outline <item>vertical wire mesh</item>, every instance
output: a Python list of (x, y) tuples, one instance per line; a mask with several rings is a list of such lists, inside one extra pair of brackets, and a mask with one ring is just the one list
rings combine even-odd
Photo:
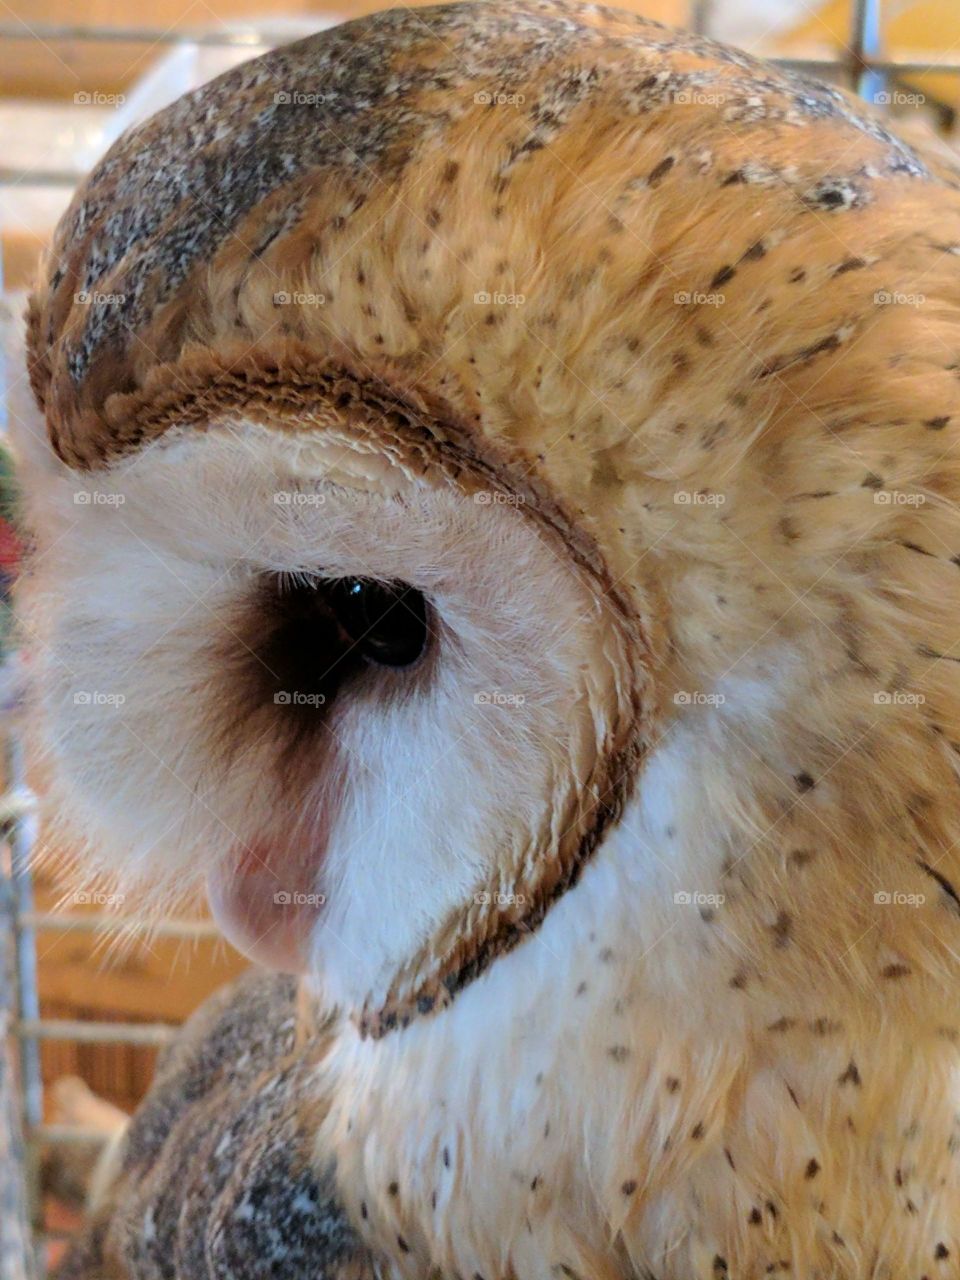
[(850, 43), (852, 81), (851, 88), (868, 101), (877, 102), (886, 85), (887, 78), (884, 68), (878, 65), (881, 53), (882, 34), (881, 21), (881, 0), (854, 0), (853, 18)]
[[(36, 1149), (31, 1140), (31, 1120), (43, 1114), (38, 1051), (18, 1036), (25, 1010), (33, 1009), (38, 998), (35, 949), (31, 935), (22, 926), (24, 902), (29, 904), (31, 892), (30, 855), (34, 831), (30, 816), (32, 800), (22, 781), (22, 756), (11, 724), (0, 722), (0, 779), (7, 790), (0, 798), (0, 1280), (40, 1280), (40, 1238), (38, 1233)], [(0, 433), (7, 427), (6, 365), (0, 360)], [(0, 287), (3, 281), (0, 259)]]
[(33, 1166), (35, 1151), (27, 1141), (30, 1119), (39, 1098), (39, 1069), (35, 1059), (36, 1043), (31, 1046), (17, 1036), (23, 1010), (23, 995), (36, 997), (34, 953), (20, 926), (21, 892), (29, 883), (28, 856), (31, 835), (27, 823), (28, 798), (15, 784), (20, 765), (15, 747), (7, 743), (6, 776), (14, 784), (0, 803), (0, 835), (4, 845), (0, 858), (0, 1084), (0, 1279), (5, 1280), (36, 1280), (38, 1272), (34, 1242), (37, 1217), (30, 1193), (38, 1184)]

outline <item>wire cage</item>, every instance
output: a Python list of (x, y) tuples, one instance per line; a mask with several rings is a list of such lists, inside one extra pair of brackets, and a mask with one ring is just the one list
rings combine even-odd
[[(39, 935), (77, 930), (117, 932), (130, 925), (121, 915), (36, 910), (30, 857), (37, 838), (35, 811), (15, 730), (8, 725), (0, 733), (5, 766), (0, 776), (6, 792), (0, 798), (0, 1280), (42, 1280), (47, 1272), (47, 1247), (50, 1241), (41, 1213), (41, 1151), (57, 1145), (101, 1142), (101, 1132), (45, 1123), (40, 1046), (52, 1041), (91, 1045), (163, 1046), (176, 1029), (168, 1022), (134, 1023), (116, 1021), (61, 1019), (41, 1016), (37, 960)], [(850, 0), (849, 39), (835, 59), (786, 58), (774, 59), (849, 89), (874, 104), (893, 104), (896, 90), (910, 84), (910, 78), (933, 71), (960, 76), (960, 59), (929, 61), (892, 60), (882, 56), (881, 21), (883, 0)], [(0, 22), (0, 40), (52, 42), (123, 42), (144, 47), (183, 44), (248, 51), (250, 57), (291, 38), (290, 31), (269, 30), (265, 26), (184, 33), (143, 28), (70, 25), (56, 27)], [(0, 166), (0, 188), (26, 182), (70, 189), (84, 176), (79, 170), (34, 172)], [(213, 927), (201, 921), (165, 919), (155, 931), (159, 936), (190, 940), (214, 935)], [(715, 13), (727, 0), (691, 0), (689, 25), (702, 34), (713, 34)], [(942, 105), (940, 121), (950, 123), (949, 106)], [(3, 390), (0, 386), (0, 415), (3, 409)]]

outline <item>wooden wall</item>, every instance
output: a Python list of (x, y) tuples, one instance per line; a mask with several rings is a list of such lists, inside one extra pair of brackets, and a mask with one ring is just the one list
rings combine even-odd
[[(127, 945), (121, 950), (111, 950), (106, 934), (77, 930), (40, 931), (37, 936), (39, 988), (42, 1017), (71, 1020), (179, 1024), (207, 997), (248, 963), (221, 939), (190, 940), (163, 938)], [(45, 1085), (63, 1076), (80, 1075), (96, 1093), (126, 1110), (133, 1110), (150, 1082), (156, 1055), (154, 1048), (124, 1045), (86, 1045), (68, 1041), (43, 1041), (41, 1055)], [(62, 910), (82, 914), (103, 909), (64, 902), (65, 875), (54, 878), (42, 870), (37, 876), (37, 910), (42, 913)]]

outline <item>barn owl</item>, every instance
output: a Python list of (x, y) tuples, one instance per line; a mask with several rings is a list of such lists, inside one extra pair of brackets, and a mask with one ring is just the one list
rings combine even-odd
[(162, 907), (174, 892), (205, 893), (227, 937), (285, 977), (254, 976), (197, 1016), (125, 1141), (73, 1276), (138, 1280), (258, 1276), (470, 1280), (749, 1280), (769, 1276), (874, 1280), (960, 1276), (960, 810), (960, 519), (960, 170), (900, 139), (843, 94), (719, 45), (595, 5), (495, 0), (366, 17), (238, 67), (125, 135), (93, 172), (66, 213), (28, 311), (28, 360), (34, 399), (17, 427), (31, 549), (19, 600), (34, 685), (31, 725), (49, 796), (96, 873), (119, 874), (128, 910)]

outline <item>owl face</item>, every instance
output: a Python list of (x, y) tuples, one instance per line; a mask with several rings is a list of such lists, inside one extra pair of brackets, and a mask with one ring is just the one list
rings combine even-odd
[(168, 890), (206, 891), (223, 931), (242, 949), (271, 965), (319, 974), (332, 997), (351, 1007), (382, 1005), (396, 977), (455, 920), (522, 919), (541, 888), (533, 871), (596, 820), (597, 800), (583, 794), (617, 725), (623, 619), (551, 529), (525, 511), (525, 493), (456, 483), (435, 469), (416, 475), (360, 438), (303, 442), (248, 420), (157, 445), (104, 475), (81, 480), (48, 456), (29, 484), (45, 507), (30, 625), (37, 629), (37, 690), (60, 803), (89, 835), (96, 866), (143, 877), (152, 906)]

